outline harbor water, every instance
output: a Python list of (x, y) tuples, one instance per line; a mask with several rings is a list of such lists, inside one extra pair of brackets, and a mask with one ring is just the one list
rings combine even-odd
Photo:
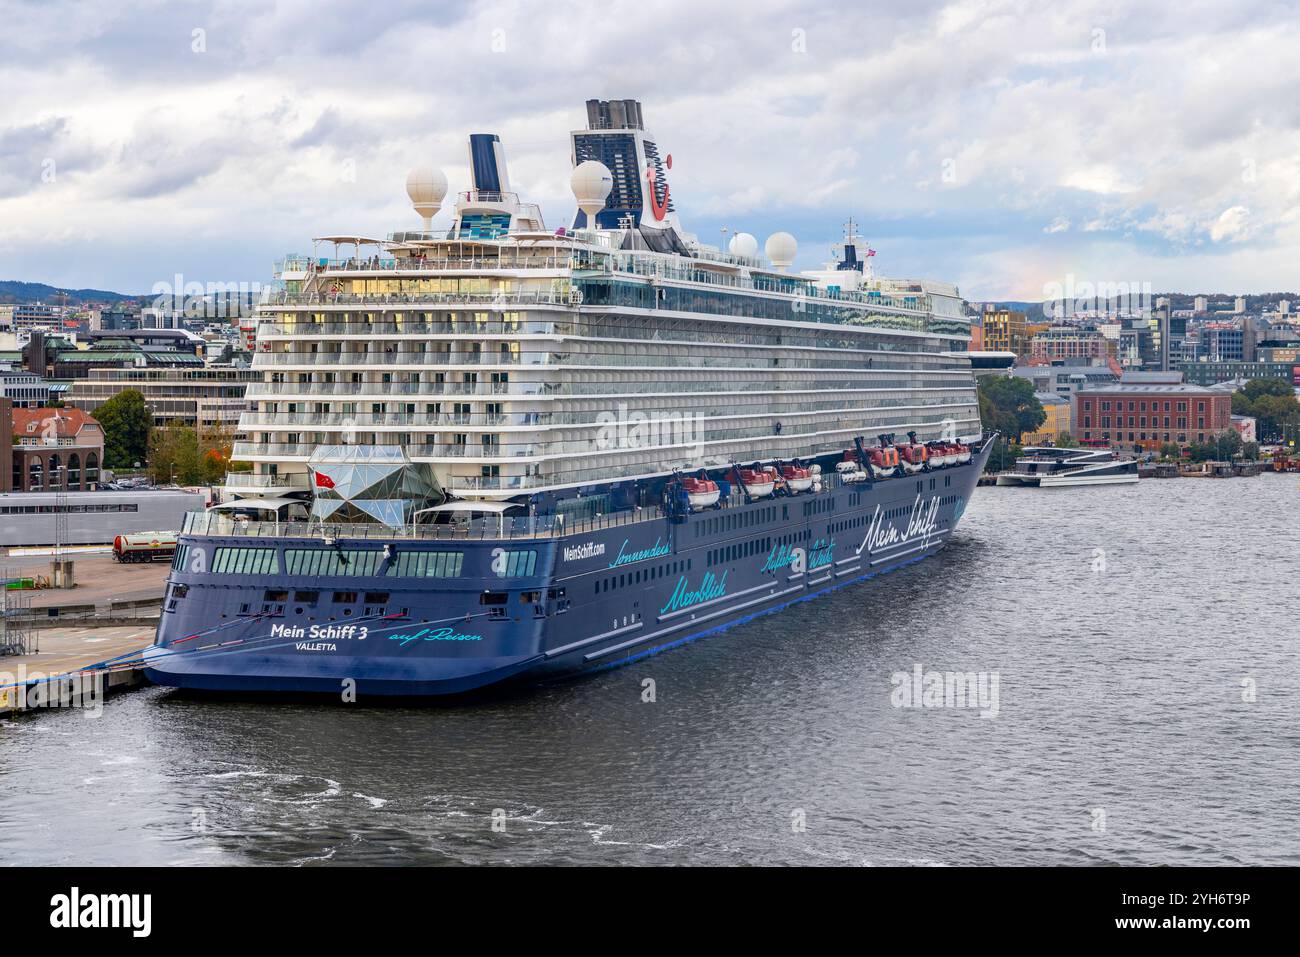
[[(98, 717), (72, 711), (31, 714), (0, 723), (0, 839), (6, 864), (848, 864), (852, 865), (1125, 864), (1300, 864), (1300, 684), (1292, 606), (1300, 548), (1286, 524), (1300, 499), (1294, 475), (1247, 479), (1144, 480), (1133, 486), (1046, 490), (980, 488), (949, 548), (934, 558), (621, 668), (503, 697), (428, 708), (200, 699), (153, 687), (111, 699)], [(973, 675), (970, 694), (914, 694), (947, 672)]]

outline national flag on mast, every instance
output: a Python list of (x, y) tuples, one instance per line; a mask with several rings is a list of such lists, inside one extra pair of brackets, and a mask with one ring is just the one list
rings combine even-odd
[(868, 257), (874, 257), (876, 254), (876, 250), (868, 248), (866, 255)]
[(316, 470), (315, 475), (315, 487), (320, 488), (331, 489), (335, 488), (335, 484), (332, 479), (322, 472)]

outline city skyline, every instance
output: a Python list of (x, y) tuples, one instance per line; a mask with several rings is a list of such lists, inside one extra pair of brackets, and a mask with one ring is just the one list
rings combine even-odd
[(1263, 75), (1243, 67), (1260, 59), (1260, 43), (1283, 52), (1297, 24), (1277, 21), (1264, 32), (1246, 4), (1187, 15), (1142, 3), (1120, 13), (1104, 3), (897, 3), (872, 11), (812, 11), (781, 3), (748, 4), (744, 16), (669, 2), (653, 10), (615, 4), (609, 17), (556, 16), (536, 25), (511, 4), (487, 3), (466, 14), (447, 8), (355, 12), (337, 4), (259, 6), (237, 3), (131, 4), (120, 13), (78, 3), (3, 4), (21, 18), (0, 45), (7, 98), (0, 110), (0, 277), (142, 294), (179, 274), (200, 282), (269, 281), (273, 259), (308, 247), (321, 230), (378, 235), (419, 224), (402, 191), (406, 170), (423, 162), (444, 168), (454, 190), (467, 186), (464, 136), (482, 130), (501, 134), (519, 192), (540, 203), (550, 226), (563, 225), (572, 211), (565, 130), (582, 127), (585, 98), (636, 96), (665, 151), (676, 154), (670, 185), (684, 224), (706, 242), (720, 242), (722, 226), (759, 236), (787, 229), (801, 241), (795, 269), (821, 265), (850, 215), (858, 221), (883, 274), (955, 280), (969, 300), (1036, 300), (1068, 274), (1098, 282), (1150, 282), (1155, 289), (1198, 288), (1210, 274), (1228, 295), (1283, 290), (1300, 247), (1294, 155), (1300, 122), (1289, 93), (1299, 67), (1280, 55)]

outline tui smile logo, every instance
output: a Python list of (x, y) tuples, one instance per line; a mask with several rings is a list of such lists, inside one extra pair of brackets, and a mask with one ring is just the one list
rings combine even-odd
[(658, 221), (663, 221), (668, 210), (669, 198), (669, 185), (664, 182), (664, 196), (662, 204), (658, 201), (656, 191), (657, 178), (654, 164), (647, 164), (646, 175), (649, 201), (654, 218)]

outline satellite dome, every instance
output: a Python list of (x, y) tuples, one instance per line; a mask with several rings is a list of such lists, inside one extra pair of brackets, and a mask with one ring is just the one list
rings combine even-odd
[(742, 257), (753, 258), (757, 256), (758, 248), (757, 240), (753, 235), (743, 232), (738, 232), (731, 239), (728, 247), (730, 252), (734, 255)]
[(789, 267), (794, 261), (797, 251), (797, 242), (793, 236), (787, 232), (777, 232), (770, 236), (765, 243), (765, 253), (774, 266), (781, 268)]
[(417, 213), (423, 218), (426, 230), (430, 228), (432, 218), (437, 214), (448, 191), (448, 183), (445, 175), (441, 170), (431, 167), (418, 167), (409, 171), (406, 183), (407, 193)]
[(571, 175), (571, 188), (580, 209), (586, 214), (589, 228), (594, 228), (596, 214), (603, 209), (613, 186), (612, 174), (604, 164), (593, 160), (587, 160), (576, 166)]

